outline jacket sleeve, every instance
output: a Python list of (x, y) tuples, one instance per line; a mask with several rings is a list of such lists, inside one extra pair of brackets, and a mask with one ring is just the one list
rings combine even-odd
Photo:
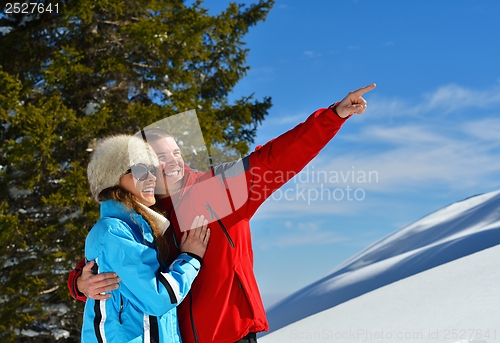
[(336, 134), (347, 119), (339, 117), (335, 111), (337, 103), (327, 108), (319, 109), (313, 113), (303, 122), (262, 146), (258, 146), (255, 151), (245, 158), (248, 170), (246, 171), (247, 183), (249, 191), (247, 204), (241, 209), (240, 216), (244, 218), (251, 218), (258, 208), (269, 196), (302, 170), (326, 145)]
[(78, 277), (80, 277), (82, 273), (83, 268), (85, 265), (85, 259), (84, 259), (79, 262), (79, 263), (75, 268), (75, 269), (70, 272), (67, 283), (70, 294), (71, 295), (73, 299), (78, 300), (85, 302), (86, 302), (86, 296), (78, 290), (76, 281)]
[[(161, 270), (158, 263), (156, 250), (136, 241), (128, 229), (117, 230), (113, 229), (106, 232), (108, 237), (104, 237), (102, 255), (98, 260), (99, 272), (113, 271), (120, 275), (121, 281), (119, 291), (137, 308), (148, 315), (161, 316), (179, 304), (189, 292), (191, 285), (201, 266), (197, 258), (184, 253), (179, 255), (173, 263), (165, 270)], [(107, 262), (101, 264), (99, 260)]]

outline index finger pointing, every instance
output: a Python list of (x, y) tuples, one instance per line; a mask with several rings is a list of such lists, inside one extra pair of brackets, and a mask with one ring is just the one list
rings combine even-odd
[(359, 97), (368, 92), (372, 90), (376, 87), (376, 84), (374, 83), (356, 90), (351, 93), (353, 96), (358, 97)]

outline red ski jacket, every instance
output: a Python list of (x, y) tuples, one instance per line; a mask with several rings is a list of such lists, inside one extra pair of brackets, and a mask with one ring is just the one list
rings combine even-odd
[[(186, 166), (182, 189), (180, 193), (159, 201), (158, 206), (165, 210), (174, 230), (175, 241), (180, 243), (181, 229), (189, 227), (194, 216), (202, 214), (212, 219), (210, 224), (211, 234), (208, 248), (203, 259), (203, 265), (191, 288), (190, 294), (178, 307), (178, 317), (183, 343), (234, 343), (251, 332), (268, 331), (268, 325), (265, 312), (253, 270), (253, 254), (249, 221), (262, 203), (276, 190), (307, 165), (336, 134), (346, 119), (340, 118), (332, 108), (318, 110), (308, 117), (306, 121), (262, 146), (258, 146), (256, 150), (238, 162), (224, 163), (216, 166), (206, 173), (196, 172)], [(76, 278), (81, 274), (82, 263), (69, 275), (68, 286), (73, 297), (84, 302), (85, 298), (76, 288)], [(227, 206), (232, 206), (233, 210), (228, 213)]]

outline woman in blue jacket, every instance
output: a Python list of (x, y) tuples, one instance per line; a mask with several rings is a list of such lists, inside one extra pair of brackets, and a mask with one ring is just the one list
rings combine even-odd
[(206, 220), (202, 215), (195, 218), (190, 230), (183, 235), (179, 246), (180, 253), (172, 264), (166, 265), (165, 261), (171, 260), (167, 245), (161, 243), (165, 240), (155, 240), (169, 228), (169, 222), (165, 217), (148, 208), (155, 204), (154, 190), (156, 181), (155, 170), (159, 165), (157, 157), (149, 144), (134, 136), (121, 135), (108, 138), (100, 143), (91, 157), (87, 172), (92, 194), (96, 201), (100, 202), (100, 218), (87, 236), (85, 247), (86, 260), (96, 260), (94, 267), (94, 273), (113, 271), (119, 275), (122, 281), (119, 288), (111, 292), (111, 297), (105, 300), (88, 299), (85, 306), (81, 342), (181, 342), (176, 314), (176, 307), (186, 295), (201, 266), (201, 260), (206, 250), (210, 234)]

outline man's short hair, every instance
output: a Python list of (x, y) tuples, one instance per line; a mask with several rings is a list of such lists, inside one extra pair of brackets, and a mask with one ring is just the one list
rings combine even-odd
[(148, 142), (153, 142), (163, 138), (167, 138), (170, 137), (175, 138), (170, 133), (162, 129), (158, 128), (147, 128), (147, 129), (139, 131), (134, 135)]

